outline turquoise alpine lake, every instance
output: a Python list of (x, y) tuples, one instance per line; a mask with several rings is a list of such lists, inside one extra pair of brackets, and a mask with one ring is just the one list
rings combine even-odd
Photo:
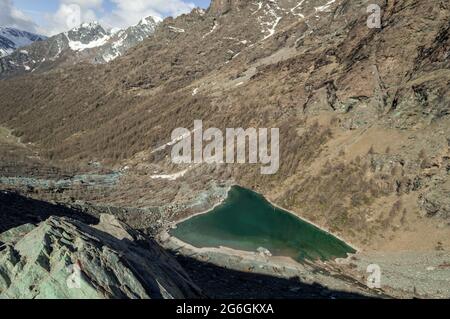
[(195, 216), (179, 223), (175, 229), (171, 230), (170, 234), (186, 243), (198, 248), (212, 247), (216, 248), (221, 246), (246, 251), (256, 251), (260, 248), (268, 249), (274, 256), (286, 256), (300, 262), (307, 260), (328, 260), (347, 256), (348, 253), (355, 253), (354, 249), (341, 240), (330, 234), (284, 210), (275, 207), (261, 195), (245, 188), (235, 186), (230, 189), (227, 199), (223, 203), (207, 213)]

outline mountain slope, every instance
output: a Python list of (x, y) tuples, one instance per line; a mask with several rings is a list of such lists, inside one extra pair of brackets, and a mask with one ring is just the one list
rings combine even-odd
[(10, 54), (19, 48), (29, 45), (34, 42), (39, 41), (45, 41), (46, 37), (28, 32), (19, 30), (14, 28), (4, 27), (0, 27), (0, 58), (6, 56)]
[(152, 34), (157, 26), (157, 21), (151, 17), (144, 18), (136, 25), (123, 30), (109, 32), (96, 22), (84, 24), (67, 32), (56, 35), (46, 40), (23, 48), (0, 60), (0, 77), (4, 77), (32, 72), (43, 72), (59, 66), (63, 66), (72, 65), (80, 62), (99, 63), (107, 63), (120, 56), (128, 50)]
[[(261, 192), (274, 202), (307, 218), (364, 248), (414, 249), (434, 249), (438, 241), (449, 246), (448, 205), (450, 152), (449, 81), (448, 39), (450, 11), (447, 1), (432, 3), (416, 0), (377, 1), (383, 12), (381, 29), (368, 29), (367, 24), (367, 8), (373, 1), (354, 0), (316, 1), (265, 0), (259, 2), (215, 0), (207, 12), (199, 10), (162, 22), (153, 35), (109, 65), (75, 66), (56, 72), (0, 82), (1, 97), (0, 108), (4, 115), (3, 125), (10, 128), (25, 142), (31, 142), (51, 158), (61, 159), (71, 163), (96, 160), (117, 168), (130, 167), (121, 189), (103, 200), (121, 205), (159, 206), (172, 204), (178, 207), (210, 187), (210, 181), (237, 183)], [(191, 167), (176, 167), (170, 161), (170, 147), (164, 147), (170, 140), (172, 130), (180, 126), (191, 129), (196, 119), (203, 119), (205, 127), (280, 127), (280, 171), (274, 176), (261, 176), (258, 165), (199, 165)], [(172, 220), (193, 212), (180, 209), (167, 216)], [(180, 173), (178, 179), (164, 180), (154, 177)]]
[(162, 299), (199, 298), (201, 294), (178, 263), (154, 242), (145, 238), (111, 216), (102, 215), (100, 224), (96, 226), (88, 226), (78, 221), (59, 217), (52, 217), (37, 226), (27, 224), (0, 234), (0, 240), (4, 243), (0, 250), (0, 298), (42, 299), (69, 298), (84, 299), (115, 299), (120, 298), (139, 299)]

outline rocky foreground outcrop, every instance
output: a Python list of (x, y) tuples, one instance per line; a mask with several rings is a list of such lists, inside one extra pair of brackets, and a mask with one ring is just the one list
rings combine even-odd
[(180, 265), (154, 242), (147, 239), (109, 215), (102, 215), (100, 223), (96, 226), (89, 226), (78, 221), (62, 217), (52, 217), (37, 226), (27, 224), (10, 230), (0, 235), (0, 298), (162, 298), (168, 299), (177, 298), (194, 298), (202, 296), (199, 290), (190, 280)]
[[(182, 219), (192, 213), (171, 207), (185, 207), (210, 190), (210, 185), (232, 183), (257, 191), (278, 205), (314, 222), (362, 248), (386, 246), (397, 250), (434, 249), (440, 242), (447, 251), (450, 244), (448, 185), (450, 166), (450, 95), (449, 90), (450, 6), (448, 1), (398, 0), (317, 0), (313, 1), (271, 0), (252, 1), (213, 0), (208, 11), (194, 10), (189, 14), (163, 20), (149, 38), (110, 64), (91, 66), (82, 63), (58, 70), (0, 81), (0, 109), (6, 134), (20, 139), (21, 145), (0, 153), (9, 164), (6, 178), (18, 176), (17, 152), (29, 167), (29, 155), (38, 151), (42, 161), (62, 161), (65, 166), (99, 162), (110, 169), (127, 168), (115, 189), (102, 190), (96, 195), (86, 186), (65, 193), (63, 197), (111, 206), (139, 208), (168, 206), (170, 220)], [(260, 175), (260, 165), (212, 165), (174, 166), (171, 160), (171, 131), (180, 127), (192, 129), (194, 121), (203, 119), (204, 128), (280, 128), (280, 168), (276, 175), (266, 176)], [(379, 4), (381, 28), (373, 28), (368, 25), (369, 9), (372, 4)], [(126, 220), (129, 225), (150, 225), (145, 215), (138, 215)], [(53, 200), (60, 195), (51, 193), (39, 199)]]

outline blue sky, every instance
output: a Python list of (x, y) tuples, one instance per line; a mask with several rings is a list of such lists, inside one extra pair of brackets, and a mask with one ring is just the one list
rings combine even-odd
[(52, 35), (69, 29), (67, 21), (79, 21), (72, 18), (76, 14), (81, 22), (89, 22), (94, 20), (98, 21), (107, 27), (123, 27), (137, 23), (142, 18), (150, 15), (159, 17), (176, 16), (182, 13), (188, 12), (195, 7), (207, 8), (210, 4), (210, 0), (0, 0), (0, 25), (7, 25), (24, 29), (30, 31), (48, 35)]

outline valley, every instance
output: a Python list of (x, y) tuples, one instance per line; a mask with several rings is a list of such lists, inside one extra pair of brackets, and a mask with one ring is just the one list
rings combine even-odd
[[(115, 252), (125, 252), (132, 265), (156, 259), (157, 268), (136, 269), (125, 261), (114, 285), (92, 279), (98, 289), (107, 292), (97, 297), (270, 298), (450, 298), (450, 158), (449, 31), (450, 8), (447, 1), (397, 0), (364, 1), (343, 0), (327, 1), (262, 0), (257, 2), (213, 0), (208, 10), (198, 9), (151, 25), (151, 32), (109, 61), (94, 61), (102, 49), (71, 51), (33, 73), (0, 68), (0, 235), (0, 273), (12, 279), (14, 257), (23, 255), (39, 264), (29, 268), (46, 278), (47, 273), (63, 274), (28, 254), (30, 238), (51, 236), (43, 249), (51, 264), (61, 256), (52, 254), (59, 249), (70, 251), (67, 263), (80, 259), (89, 263), (89, 275), (110, 278), (85, 256), (100, 255), (114, 265), (115, 255), (96, 246), (100, 241)], [(199, 119), (206, 128), (214, 127), (225, 133), (227, 128), (279, 128), (279, 170), (274, 174), (261, 174), (260, 166), (245, 161), (241, 163), (195, 162), (175, 163), (170, 159), (173, 146), (180, 141), (171, 134), (177, 127), (194, 136)], [(0, 295), (32, 297), (49, 291), (47, 286), (28, 288), (7, 280), (0, 282)], [(367, 28), (367, 7), (374, 2), (382, 8), (382, 28)], [(375, 264), (381, 268), (381, 288), (369, 288), (367, 266)], [(89, 249), (76, 242), (81, 255), (70, 250), (63, 233), (71, 240), (80, 234)], [(30, 45), (40, 57), (47, 41)], [(133, 274), (133, 289), (126, 285), (123, 274)], [(18, 51), (0, 60), (0, 64), (22, 54)], [(82, 33), (99, 25), (86, 25), (77, 30)], [(147, 247), (162, 260), (141, 252)], [(155, 280), (143, 282), (139, 270)], [(176, 272), (165, 272), (166, 265), (174, 265)], [(63, 288), (57, 287), (63, 297), (70, 297)], [(87, 296), (96, 297), (94, 288)]]

